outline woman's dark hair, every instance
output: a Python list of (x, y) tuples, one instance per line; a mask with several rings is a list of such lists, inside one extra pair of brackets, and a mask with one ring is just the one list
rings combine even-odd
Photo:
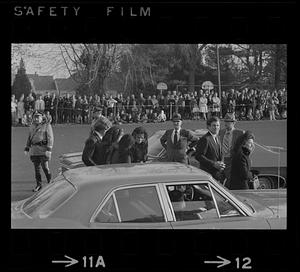
[(110, 145), (118, 140), (123, 131), (120, 127), (116, 126), (112, 126), (105, 134), (103, 138), (103, 143), (106, 145)]
[(250, 131), (249, 130), (247, 131), (237, 138), (235, 145), (233, 148), (233, 152), (236, 153), (240, 148), (242, 146), (250, 139), (253, 139), (254, 141), (255, 137), (254, 134)]
[(133, 130), (132, 135), (135, 139), (136, 135), (138, 135), (143, 134), (145, 139), (145, 143), (148, 143), (148, 134), (145, 128), (141, 126), (142, 127), (138, 127)]
[(144, 127), (138, 127), (133, 130), (132, 135), (134, 138), (138, 135), (144, 135), (144, 141), (141, 143), (135, 143), (132, 148), (132, 152), (133, 162), (139, 162), (143, 161), (144, 163), (147, 159), (148, 149), (148, 135)]

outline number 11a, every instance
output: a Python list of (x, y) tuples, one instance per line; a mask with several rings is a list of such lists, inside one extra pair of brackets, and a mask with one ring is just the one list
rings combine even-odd
[[(104, 260), (102, 256), (98, 256), (97, 260), (94, 262), (93, 256), (91, 256), (88, 258), (89, 260), (89, 267), (91, 268), (95, 267), (96, 268), (99, 266), (105, 267), (105, 265)], [(83, 265), (85, 269), (86, 268), (88, 263), (87, 259), (87, 257), (85, 256), (82, 258), (84, 263)]]
[[(252, 266), (250, 265), (251, 263), (251, 258), (249, 257), (244, 257), (241, 262), (239, 257), (238, 257), (235, 259), (237, 264), (237, 269), (252, 269)], [(239, 266), (242, 265), (241, 267)]]

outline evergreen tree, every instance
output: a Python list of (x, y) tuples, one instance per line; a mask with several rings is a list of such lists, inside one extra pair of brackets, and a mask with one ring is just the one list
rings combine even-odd
[(12, 94), (14, 94), (17, 100), (18, 100), (23, 93), (25, 97), (31, 92), (32, 87), (28, 77), (26, 73), (25, 64), (22, 58), (21, 58), (19, 67), (13, 83), (12, 90)]

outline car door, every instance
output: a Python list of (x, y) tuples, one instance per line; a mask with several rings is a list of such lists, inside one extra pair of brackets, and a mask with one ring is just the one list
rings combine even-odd
[(165, 210), (157, 184), (147, 184), (145, 185), (136, 185), (120, 187), (112, 191), (105, 199), (96, 210), (91, 219), (90, 228), (129, 229), (171, 229), (171, 224), (168, 222)]
[(184, 182), (164, 183), (160, 188), (166, 197), (168, 205), (166, 209), (169, 208), (173, 218), (171, 224), (173, 229), (269, 229), (270, 227), (266, 219), (249, 216), (242, 207), (239, 206), (237, 202), (232, 201), (227, 195), (222, 193), (216, 186), (211, 185), (209, 181), (195, 181), (191, 182)]

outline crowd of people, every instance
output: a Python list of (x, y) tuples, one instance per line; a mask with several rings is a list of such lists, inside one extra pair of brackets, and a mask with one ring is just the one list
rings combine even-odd
[(198, 120), (202, 119), (206, 120), (213, 115), (223, 119), (226, 113), (235, 113), (237, 120), (265, 120), (287, 119), (287, 90), (284, 88), (272, 91), (264, 89), (246, 88), (239, 90), (233, 88), (226, 91), (222, 91), (220, 98), (217, 90), (205, 90), (201, 89), (195, 92), (179, 91), (170, 91), (165, 95), (158, 94), (148, 95), (146, 98), (141, 91), (137, 96), (133, 94), (129, 96), (125, 96), (121, 93), (115, 96), (107, 95), (100, 96), (96, 94), (92, 96), (82, 96), (66, 94), (62, 97), (48, 92), (44, 95), (36, 95), (32, 93), (25, 97), (23, 95), (17, 100), (12, 94), (11, 103), (12, 124), (29, 126), (32, 121), (32, 113), (37, 110), (43, 112), (52, 119), (52, 124), (64, 124), (68, 123), (87, 124), (91, 123), (94, 111), (101, 111), (113, 124), (133, 123), (164, 122), (171, 119), (175, 113), (180, 113), (183, 119)]

